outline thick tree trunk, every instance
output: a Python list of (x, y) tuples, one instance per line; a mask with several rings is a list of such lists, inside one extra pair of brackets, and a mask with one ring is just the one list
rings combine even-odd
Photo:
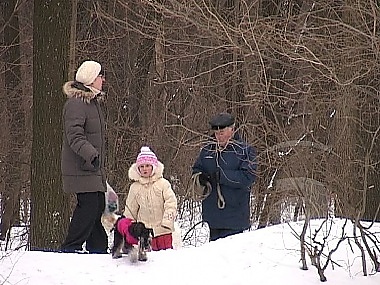
[(362, 219), (380, 222), (380, 197), (379, 193), (380, 185), (380, 108), (378, 100), (374, 94), (368, 93), (364, 99), (366, 101), (365, 110), (363, 110), (362, 120), (364, 121), (365, 125), (370, 126), (368, 130), (362, 131), (363, 135), (359, 137), (362, 139), (364, 148), (362, 156), (363, 156), (363, 187), (366, 191), (365, 195), (366, 203), (365, 211)]
[(63, 0), (34, 0), (34, 7), (34, 56), (33, 120), (32, 166), (31, 177), (31, 215), (30, 246), (32, 250), (40, 249), (47, 250), (58, 249), (65, 235), (69, 220), (68, 197), (62, 192), (62, 185), (60, 165), (62, 134), (62, 122), (61, 115), (63, 104), (65, 99), (62, 93), (62, 85), (67, 79), (67, 71), (69, 64), (69, 53), (71, 1)]

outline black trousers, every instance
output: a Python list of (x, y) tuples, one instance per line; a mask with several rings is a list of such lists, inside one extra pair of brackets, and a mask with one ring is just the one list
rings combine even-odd
[(210, 228), (210, 241), (214, 241), (220, 238), (223, 238), (232, 235), (241, 233), (245, 230), (229, 229), (216, 229)]
[(101, 222), (101, 217), (105, 207), (105, 192), (89, 192), (87, 193), (77, 193), (77, 204), (70, 223), (67, 236), (61, 248), (65, 252), (74, 252), (78, 250), (82, 250), (82, 246), (86, 241), (86, 250), (92, 253), (107, 253), (108, 243), (108, 238), (104, 228)]

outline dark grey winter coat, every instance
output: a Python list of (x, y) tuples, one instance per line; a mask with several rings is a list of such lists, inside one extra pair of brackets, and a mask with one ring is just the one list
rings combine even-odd
[[(105, 153), (105, 125), (104, 116), (98, 101), (98, 97), (91, 91), (83, 91), (72, 86), (73, 81), (69, 81), (64, 84), (63, 91), (68, 98), (63, 109), (63, 142), (62, 149), (61, 166), (63, 178), (63, 188), (65, 192), (73, 193), (106, 191), (106, 178), (104, 169)], [(99, 157), (99, 165), (95, 167), (91, 163), (95, 157)]]

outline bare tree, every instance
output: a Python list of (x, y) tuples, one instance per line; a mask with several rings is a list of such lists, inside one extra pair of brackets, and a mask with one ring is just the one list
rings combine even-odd
[[(342, 1), (270, 0), (250, 1), (238, 0), (206, 1), (199, 0), (131, 1), (120, 0), (92, 1), (77, 0), (77, 22), (73, 28), (71, 52), (75, 49), (75, 61), (91, 58), (101, 61), (107, 72), (107, 109), (108, 154), (107, 167), (108, 179), (122, 197), (126, 194), (129, 184), (127, 173), (141, 145), (149, 144), (165, 164), (165, 174), (172, 182), (180, 202), (181, 217), (190, 212), (184, 219), (188, 225), (198, 223), (199, 205), (190, 200), (185, 188), (191, 172), (191, 166), (201, 146), (210, 136), (207, 123), (212, 113), (228, 110), (237, 116), (238, 130), (248, 142), (257, 148), (259, 166), (256, 183), (252, 190), (252, 227), (261, 227), (285, 221), (304, 219), (307, 227), (310, 218), (328, 218), (331, 213), (355, 221), (379, 219), (379, 113), (378, 83), (379, 63), (379, 1)], [(42, 134), (57, 147), (59, 143), (45, 134), (52, 124), (60, 125), (58, 116), (48, 123), (48, 101), (57, 113), (63, 98), (53, 94), (59, 90), (65, 76), (45, 67), (55, 78), (41, 76), (40, 58), (56, 46), (63, 73), (67, 71), (64, 56), (68, 36), (64, 41), (58, 37), (45, 44), (44, 37), (36, 34), (34, 45), (38, 50), (34, 70), (35, 79), (34, 106), (44, 106), (44, 114), (35, 109), (33, 169), (40, 167), (49, 158), (35, 150), (54, 147), (41, 140)], [(60, 181), (32, 172), (33, 190), (43, 180), (49, 184), (49, 193), (55, 196)], [(56, 164), (44, 164), (48, 168), (44, 175), (59, 172)], [(33, 194), (32, 205), (40, 211), (43, 204), (35, 205), (41, 192)], [(51, 209), (57, 207), (52, 202), (44, 212), (51, 220)], [(43, 25), (41, 14), (36, 13), (35, 24)], [(59, 148), (54, 148), (54, 162), (58, 161)], [(61, 101), (42, 100), (41, 93), (46, 98), (60, 98)], [(368, 238), (368, 231), (357, 231), (357, 237), (363, 234)], [(58, 25), (68, 23), (55, 16)], [(52, 90), (45, 86), (44, 82), (52, 83)], [(332, 201), (335, 212), (330, 213)], [(60, 134), (52, 132), (57, 140)], [(44, 2), (36, 1), (37, 6)]]
[(5, 125), (8, 130), (7, 146), (4, 147), (7, 151), (4, 161), (5, 168), (4, 175), (4, 189), (2, 193), (2, 199), (0, 233), (0, 239), (4, 240), (12, 226), (19, 219), (20, 201), (20, 197), (22, 190), (22, 171), (24, 146), (26, 145), (25, 132), (25, 114), (23, 108), (23, 95), (21, 87), (20, 47), (19, 10), (21, 4), (16, 1), (8, 1), (2, 4), (4, 8), (4, 16), (6, 24), (4, 27), (4, 42), (6, 49), (4, 53), (5, 67), (5, 89), (6, 123)]
[[(343, 78), (344, 60), (336, 61), (347, 57), (347, 51), (354, 53), (369, 40), (361, 31), (360, 17), (356, 18), (356, 24), (348, 25), (341, 21), (341, 16), (355, 11), (366, 14), (370, 26), (374, 3), (357, 7), (355, 3), (299, 1), (261, 1), (257, 3), (242, 1), (172, 1), (109, 2), (122, 7), (123, 13), (110, 13), (98, 10), (96, 14), (104, 20), (112, 22), (118, 33), (124, 28), (129, 33), (128, 44), (127, 68), (129, 77), (134, 78), (133, 71), (148, 65), (141, 88), (133, 89), (139, 81), (129, 82), (127, 77), (127, 90), (120, 89), (121, 101), (114, 84), (115, 102), (119, 109), (113, 108), (110, 114), (121, 127), (114, 128), (112, 144), (122, 156), (113, 156), (113, 161), (122, 157), (125, 162), (133, 160), (133, 147), (127, 146), (121, 142), (150, 143), (163, 152), (169, 175), (179, 181), (179, 191), (184, 188), (193, 156), (208, 135), (207, 122), (209, 114), (222, 110), (229, 110), (238, 116), (239, 129), (250, 142), (259, 148), (260, 162), (259, 179), (254, 190), (256, 213), (268, 209), (276, 209), (277, 213), (268, 213), (268, 217), (261, 216), (262, 224), (278, 222), (285, 197), (306, 198), (311, 195), (315, 197), (312, 216), (325, 216), (331, 195), (336, 192), (336, 171), (331, 168), (337, 153), (334, 148), (337, 141), (332, 140), (341, 128), (335, 129), (336, 114), (342, 112), (337, 104), (349, 85), (353, 89), (357, 71)], [(287, 190), (275, 188), (268, 192), (268, 184), (276, 173), (275, 179), (298, 177), (322, 186), (309, 189), (300, 186)], [(144, 57), (138, 56), (139, 49), (135, 50), (134, 38), (151, 43), (155, 42), (155, 47), (144, 44)], [(287, 156), (280, 156), (267, 152), (286, 142), (296, 142), (281, 148)], [(348, 49), (343, 50), (339, 35), (347, 31)], [(315, 207), (318, 195), (323, 200), (324, 210)], [(355, 42), (349, 40), (354, 33), (359, 40)], [(136, 102), (140, 102), (140, 107), (135, 109)], [(129, 137), (137, 138), (132, 140), (125, 140)], [(117, 70), (122, 71), (120, 63)], [(369, 165), (377, 165), (375, 161)]]
[[(65, 235), (69, 220), (68, 198), (63, 194), (61, 182), (60, 160), (62, 136), (62, 125), (61, 112), (65, 98), (62, 93), (62, 85), (67, 78), (69, 62), (70, 23), (71, 7), (71, 1), (54, 0), (50, 1), (36, 0), (34, 4), (34, 22), (33, 43), (34, 47), (33, 86), (33, 131), (31, 185), (31, 213), (30, 246), (32, 250), (40, 249), (47, 250), (58, 249)], [(56, 33), (57, 29), (61, 32)]]

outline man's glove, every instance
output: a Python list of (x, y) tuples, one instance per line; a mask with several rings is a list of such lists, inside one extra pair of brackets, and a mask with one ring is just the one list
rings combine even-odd
[(94, 158), (91, 162), (91, 163), (95, 169), (98, 169), (100, 165), (99, 157), (98, 156), (94, 157)]
[(211, 184), (216, 185), (218, 182), (219, 184), (219, 177), (220, 179), (219, 171), (215, 171), (217, 172), (214, 172), (209, 175), (209, 179), (208, 180)]
[(200, 173), (198, 177), (199, 181), (199, 184), (203, 186), (206, 186), (207, 184), (208, 181), (209, 183), (210, 176), (208, 174), (204, 173)]

